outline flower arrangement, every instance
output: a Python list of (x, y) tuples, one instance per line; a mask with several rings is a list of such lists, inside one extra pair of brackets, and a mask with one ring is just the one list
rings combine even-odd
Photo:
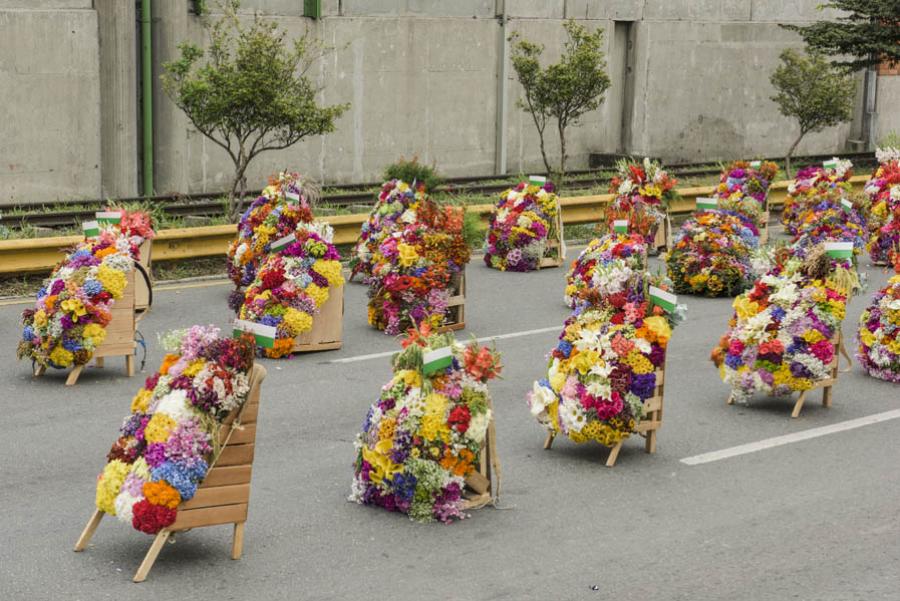
[(888, 264), (891, 252), (900, 248), (900, 159), (892, 157), (900, 154), (900, 149), (879, 149), (879, 155), (884, 159), (875, 170), (864, 188), (871, 205), (868, 223), (869, 235), (867, 249), (873, 262), (881, 264)]
[(239, 319), (276, 327), (276, 337), (273, 348), (260, 348), (259, 352), (264, 356), (274, 358), (289, 356), (293, 351), (296, 337), (312, 329), (314, 317), (335, 288), (342, 286), (344, 282), (339, 254), (330, 240), (313, 231), (300, 228), (285, 245), (269, 255), (259, 268), (254, 279), (243, 293), (232, 297), (233, 307)]
[(669, 277), (673, 280), (676, 292), (710, 296), (732, 296), (745, 290), (753, 281), (752, 256), (759, 243), (759, 231), (751, 219), (739, 213), (721, 210), (703, 210), (684, 223), (677, 234), (673, 247), (665, 256)]
[(796, 221), (796, 234), (793, 241), (793, 247), (800, 258), (804, 258), (809, 250), (826, 241), (836, 241), (853, 242), (855, 257), (865, 249), (866, 239), (866, 224), (855, 205), (844, 197), (841, 190), (837, 189), (824, 192), (818, 197), (819, 201), (805, 209)]
[(757, 280), (753, 288), (735, 299), (733, 305), (735, 311), (727, 332), (713, 351), (711, 357), (725, 383), (732, 387), (732, 400), (745, 403), (757, 392), (778, 396), (811, 389), (819, 382), (831, 377), (836, 351), (835, 341), (845, 315), (848, 295), (858, 283), (852, 271), (852, 263), (846, 259), (831, 259), (820, 245), (804, 261), (785, 251), (772, 270)]
[[(606, 297), (598, 304), (579, 307), (566, 322), (558, 344), (550, 354), (547, 377), (535, 382), (527, 400), (532, 415), (553, 435), (563, 433), (577, 443), (593, 441), (611, 448), (632, 434), (644, 415), (644, 402), (656, 394), (658, 370), (663, 369), (672, 327), (683, 318), (685, 306), (671, 304), (666, 309), (652, 300), (650, 284), (654, 281), (645, 274), (632, 272), (616, 292)], [(657, 281), (655, 285), (671, 289), (671, 283)]]
[(613, 233), (591, 241), (572, 264), (566, 278), (564, 301), (569, 308), (574, 309), (580, 306), (597, 304), (602, 298), (621, 291), (621, 284), (630, 280), (633, 273), (643, 272), (647, 265), (647, 249), (644, 237), (639, 234), (629, 234)]
[(131, 403), (131, 413), (124, 421), (118, 437), (107, 456), (108, 462), (96, 482), (96, 505), (99, 510), (115, 516), (142, 532), (154, 534), (175, 522), (179, 504), (192, 498), (219, 452), (218, 427), (229, 412), (241, 407), (249, 391), (249, 371), (252, 367), (254, 353), (252, 336), (246, 335), (240, 339), (220, 339), (218, 328), (195, 326), (189, 329), (171, 333), (162, 341), (167, 352), (158, 372), (148, 378)]
[(797, 174), (795, 179), (788, 187), (781, 218), (786, 230), (794, 236), (797, 232), (797, 227), (800, 216), (809, 206), (817, 203), (821, 194), (835, 188), (840, 188), (849, 194), (852, 190), (851, 186), (848, 181), (852, 175), (852, 161), (835, 159), (827, 163), (828, 167), (811, 166), (801, 170)]
[(237, 238), (231, 243), (227, 252), (227, 264), (229, 277), (238, 288), (249, 285), (253, 281), (260, 266), (268, 257), (273, 243), (301, 228), (311, 229), (325, 236), (330, 227), (326, 224), (314, 222), (311, 204), (316, 199), (317, 189), (299, 173), (282, 172), (269, 178), (267, 186), (242, 215), (238, 223)]
[(111, 310), (115, 300), (122, 298), (127, 282), (127, 274), (134, 269), (134, 262), (140, 259), (140, 244), (154, 236), (150, 218), (147, 214), (114, 209), (122, 215), (119, 223), (102, 226), (97, 235), (80, 242), (53, 271), (40, 288), (34, 307), (23, 311), (23, 333), (17, 349), (18, 359), (29, 358), (41, 366), (63, 369), (76, 365), (86, 365), (106, 337), (106, 328), (112, 317)]
[(555, 252), (546, 242), (561, 235), (558, 227), (559, 203), (552, 183), (522, 183), (502, 193), (491, 214), (485, 246), (484, 260), (487, 266), (504, 271), (532, 271), (538, 269), (543, 258)]
[(367, 220), (362, 226), (360, 237), (353, 249), (350, 259), (351, 280), (358, 274), (362, 274), (364, 278), (371, 275), (376, 252), (383, 241), (395, 231), (417, 222), (417, 211), (421, 209), (433, 210), (434, 206), (426, 194), (424, 184), (420, 183), (414, 187), (398, 179), (394, 179), (384, 183), (374, 206)]
[(466, 345), (459, 344), (451, 334), (433, 334), (425, 324), (418, 330), (411, 330), (403, 342), (403, 349), (392, 361), (394, 373), (392, 379), (382, 388), (379, 400), (369, 408), (361, 433), (356, 437), (357, 456), (350, 500), (407, 514), (411, 519), (422, 522), (438, 521), (445, 522), (465, 518), (464, 479), (474, 471), (489, 432), (492, 418), (492, 407), (487, 382), (501, 372), (500, 358), (497, 353), (472, 341)]
[(759, 225), (763, 225), (760, 221), (765, 218), (767, 203), (768, 189), (778, 172), (778, 166), (774, 162), (766, 161), (749, 162), (745, 161), (736, 161), (723, 170), (715, 193), (719, 200), (719, 208), (740, 213), (748, 217)]
[(606, 224), (609, 231), (613, 231), (613, 221), (627, 219), (631, 230), (644, 236), (648, 245), (652, 245), (658, 228), (664, 222), (668, 205), (677, 195), (675, 188), (677, 180), (666, 172), (660, 163), (645, 158), (641, 164), (625, 160), (619, 161), (616, 165), (617, 173), (611, 180), (609, 192), (617, 196), (606, 208)]
[(395, 335), (410, 327), (426, 324), (433, 328), (441, 327), (446, 316), (453, 282), (463, 271), (470, 257), (470, 250), (462, 234), (463, 222), (463, 210), (457, 207), (438, 208), (432, 204), (418, 208), (415, 222), (385, 237), (374, 252), (371, 259), (371, 275), (365, 280), (369, 286), (368, 323), (388, 334)]
[(900, 254), (894, 254), (893, 257), (896, 274), (888, 281), (887, 285), (874, 295), (870, 304), (861, 315), (857, 335), (858, 342), (857, 357), (864, 370), (873, 377), (900, 384)]

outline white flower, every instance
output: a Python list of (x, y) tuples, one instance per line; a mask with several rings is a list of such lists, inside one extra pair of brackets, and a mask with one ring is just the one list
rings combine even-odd
[(480, 444), (484, 439), (490, 422), (491, 412), (488, 410), (487, 412), (475, 415), (470, 419), (469, 426), (466, 432), (466, 437), (470, 439), (477, 444)]
[(529, 399), (530, 411), (533, 416), (538, 417), (546, 414), (547, 407), (557, 400), (555, 392), (551, 389), (535, 381), (533, 385), (533, 389)]
[(188, 404), (186, 391), (181, 389), (174, 389), (160, 399), (151, 409), (153, 413), (162, 413), (170, 417), (179, 423), (188, 419), (194, 415), (189, 403)]
[(895, 201), (900, 201), (900, 184), (896, 184), (890, 187), (890, 198)]
[(876, 159), (879, 163), (883, 163), (894, 160), (900, 160), (900, 148), (888, 147), (883, 148), (877, 148), (875, 153)]
[(400, 221), (410, 224), (416, 222), (416, 212), (410, 209), (406, 209), (400, 217)]
[(565, 431), (571, 431), (580, 432), (587, 423), (585, 415), (579, 403), (576, 400), (575, 402), (567, 403), (560, 407), (559, 414), (561, 421)]
[(116, 515), (119, 520), (127, 524), (131, 525), (133, 520), (133, 506), (144, 498), (141, 496), (135, 497), (125, 490), (121, 490), (114, 501)]

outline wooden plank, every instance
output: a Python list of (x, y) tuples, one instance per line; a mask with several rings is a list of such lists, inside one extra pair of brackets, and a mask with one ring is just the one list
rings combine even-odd
[(490, 491), (491, 483), (489, 479), (478, 471), (474, 471), (473, 473), (466, 477), (465, 482), (466, 486), (477, 493), (482, 494)]
[(254, 455), (254, 444), (248, 444), (236, 445), (228, 444), (222, 451), (216, 461), (216, 465), (226, 466), (233, 465), (243, 465), (252, 463)]
[(93, 357), (107, 357), (116, 356), (133, 355), (136, 348), (136, 344), (133, 340), (131, 343), (123, 343), (107, 346), (105, 343), (95, 351)]
[(643, 420), (636, 426), (634, 431), (638, 433), (659, 429), (661, 426), (662, 421), (647, 420)]
[(228, 441), (228, 444), (234, 445), (252, 443), (255, 441), (257, 423), (243, 424), (234, 428), (220, 428), (219, 435), (220, 444)]
[(250, 483), (243, 484), (203, 487), (198, 489), (194, 497), (179, 506), (179, 511), (236, 504), (245, 503), (249, 503), (250, 489)]
[(242, 504), (203, 508), (183, 511), (179, 510), (175, 521), (167, 530), (176, 531), (199, 527), (244, 522), (247, 518), (248, 504)]
[(225, 466), (216, 465), (210, 470), (198, 489), (213, 487), (250, 483), (252, 474), (252, 465), (247, 465)]
[(662, 398), (658, 396), (654, 396), (645, 400), (643, 406), (645, 413), (653, 412), (659, 410), (662, 406)]
[(319, 313), (313, 317), (313, 325), (310, 331), (302, 334), (295, 339), (293, 352), (308, 352), (322, 350), (341, 349), (342, 341), (344, 308), (344, 285), (331, 289), (328, 300), (322, 305)]

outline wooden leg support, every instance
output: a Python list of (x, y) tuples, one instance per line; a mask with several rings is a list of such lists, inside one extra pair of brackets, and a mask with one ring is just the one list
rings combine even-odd
[(33, 376), (35, 377), (39, 377), (43, 375), (46, 371), (46, 366), (42, 365), (36, 365), (33, 372)]
[(126, 363), (126, 372), (128, 377), (133, 377), (135, 372), (134, 363), (134, 355), (126, 355), (125, 359)]
[(551, 432), (552, 433), (548, 433), (547, 437), (545, 440), (543, 448), (546, 450), (550, 450), (555, 437), (555, 435)]
[(656, 453), (656, 430), (651, 430), (647, 432), (645, 443), (645, 449), (646, 453), (651, 454)]
[(74, 550), (76, 552), (83, 551), (87, 546), (98, 526), (104, 514), (97, 508), (92, 515), (75, 545)]
[(733, 394), (730, 394), (727, 399), (727, 405), (733, 405), (735, 402)]
[(833, 386), (826, 386), (823, 390), (822, 401), (822, 405), (826, 408), (830, 408), (832, 404), (833, 390)]
[(84, 365), (75, 366), (68, 376), (65, 385), (68, 386), (72, 386), (76, 384), (84, 368)]
[(802, 391), (793, 409), (791, 416), (793, 418), (797, 418), (799, 415), (803, 407), (805, 401), (806, 391)]
[(162, 529), (156, 536), (144, 559), (134, 576), (133, 581), (137, 583), (144, 581), (149, 573), (162, 548), (171, 534), (170, 530)]
[(97, 357), (95, 360), (95, 367), (99, 368), (103, 368), (105, 365), (104, 361), (104, 357)]
[(232, 546), (231, 557), (233, 560), (237, 560), (241, 558), (243, 545), (244, 532), (245, 522), (234, 523), (233, 543)]
[(611, 449), (610, 453), (606, 462), (606, 467), (611, 468), (615, 465), (618, 455), (622, 447), (623, 442), (621, 441)]

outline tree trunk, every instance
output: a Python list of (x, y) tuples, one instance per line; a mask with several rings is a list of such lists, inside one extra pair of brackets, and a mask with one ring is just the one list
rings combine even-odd
[(546, 152), (545, 148), (544, 135), (544, 130), (538, 129), (539, 137), (539, 145), (543, 161), (547, 174), (550, 175), (552, 174), (552, 169), (549, 162)]
[(787, 154), (785, 158), (785, 166), (787, 179), (792, 179), (792, 164), (791, 160), (794, 152), (796, 148), (799, 144), (805, 135), (806, 131), (801, 131), (801, 133), (797, 139), (793, 143), (790, 147)]
[(232, 184), (228, 199), (227, 213), (226, 217), (233, 222), (237, 222), (241, 214), (242, 205), (246, 194), (246, 181), (245, 174), (248, 164), (241, 154), (239, 162), (235, 163), (235, 177)]
[(566, 175), (566, 149), (565, 124), (559, 124), (558, 129), (561, 153), (559, 166), (558, 187), (562, 188)]

